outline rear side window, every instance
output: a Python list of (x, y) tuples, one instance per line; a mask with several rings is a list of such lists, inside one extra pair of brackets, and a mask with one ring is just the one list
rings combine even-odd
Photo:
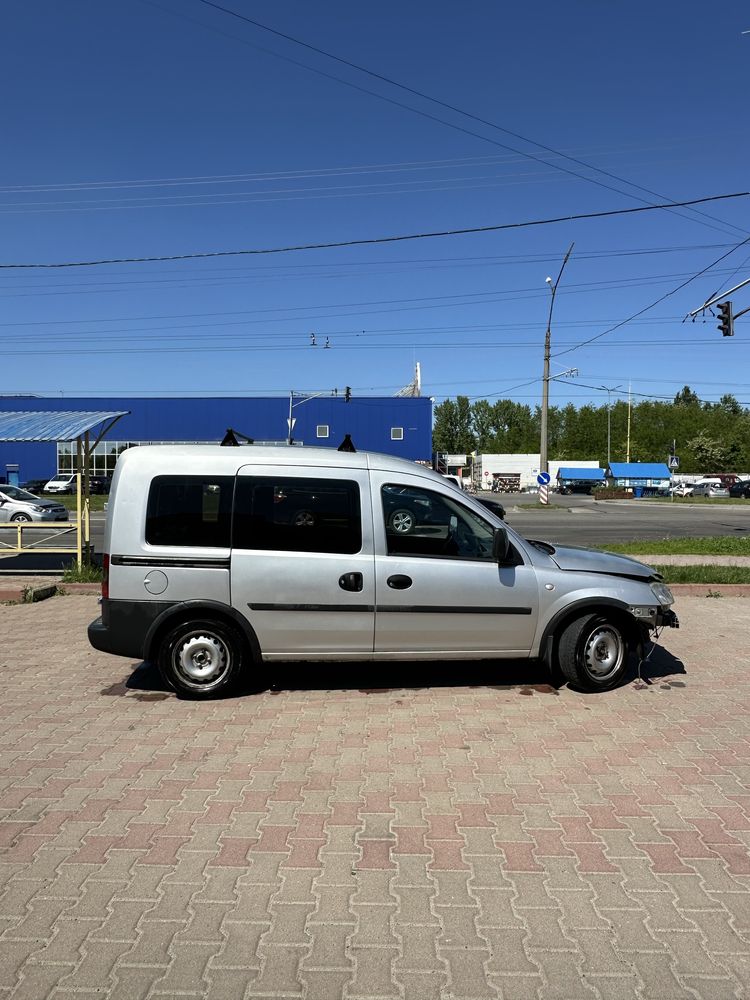
[(234, 519), (233, 544), (235, 548), (286, 551), (334, 553), (353, 553), (361, 551), (362, 539), (359, 486), (355, 482), (346, 480), (306, 479), (279, 477), (240, 477), (237, 482)]
[(146, 524), (146, 542), (158, 545), (214, 547), (230, 547), (232, 493), (234, 481), (233, 477), (169, 476), (159, 476), (152, 481), (149, 493)]

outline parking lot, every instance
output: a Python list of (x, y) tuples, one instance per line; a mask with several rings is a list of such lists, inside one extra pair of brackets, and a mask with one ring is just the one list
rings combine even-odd
[(0, 921), (0, 993), (15, 998), (99, 996), (135, 999), (149, 996), (359, 998), (602, 998), (743, 997), (750, 983), (750, 687), (748, 681), (750, 602), (741, 598), (680, 598), (677, 609), (683, 623), (638, 679), (607, 695), (587, 696), (549, 686), (542, 671), (519, 664), (287, 665), (273, 677), (278, 688), (215, 702), (180, 701), (163, 689), (153, 668), (97, 653), (87, 645), (85, 626), (98, 609), (92, 596), (58, 596), (42, 604), (0, 607), (3, 726)]

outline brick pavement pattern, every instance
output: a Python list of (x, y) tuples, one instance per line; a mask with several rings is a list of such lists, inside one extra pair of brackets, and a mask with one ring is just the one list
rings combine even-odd
[(644, 685), (636, 681), (606, 695), (588, 696), (549, 687), (534, 667), (506, 664), (293, 666), (277, 677), (284, 689), (208, 702), (182, 701), (162, 689), (153, 669), (97, 653), (88, 646), (84, 627), (97, 611), (89, 596), (60, 596), (39, 605), (0, 607), (0, 717), (0, 998), (39, 1000), (94, 996), (130, 1000), (154, 997), (457, 1000), (647, 1000), (744, 998), (750, 994), (750, 694), (748, 651), (750, 600), (683, 598), (678, 607), (684, 628), (665, 637), (672, 656), (657, 654)]

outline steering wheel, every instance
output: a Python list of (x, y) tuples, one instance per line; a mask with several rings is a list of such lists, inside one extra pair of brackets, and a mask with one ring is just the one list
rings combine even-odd
[(455, 528), (449, 528), (444, 547), (444, 551), (448, 554), (460, 556), (475, 556), (479, 554), (479, 547), (477, 538), (462, 520), (458, 520)]

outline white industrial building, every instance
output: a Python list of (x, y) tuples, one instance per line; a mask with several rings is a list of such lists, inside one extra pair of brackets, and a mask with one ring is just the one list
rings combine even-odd
[[(481, 489), (491, 489), (493, 481), (499, 480), (500, 488), (505, 491), (514, 492), (537, 486), (537, 476), (540, 470), (540, 453), (528, 453), (526, 454), (487, 454), (477, 455), (473, 468), (473, 479), (476, 486)], [(593, 460), (583, 460), (572, 458), (548, 460), (548, 467), (553, 485), (560, 467), (567, 466), (595, 469), (600, 468), (600, 462)]]

